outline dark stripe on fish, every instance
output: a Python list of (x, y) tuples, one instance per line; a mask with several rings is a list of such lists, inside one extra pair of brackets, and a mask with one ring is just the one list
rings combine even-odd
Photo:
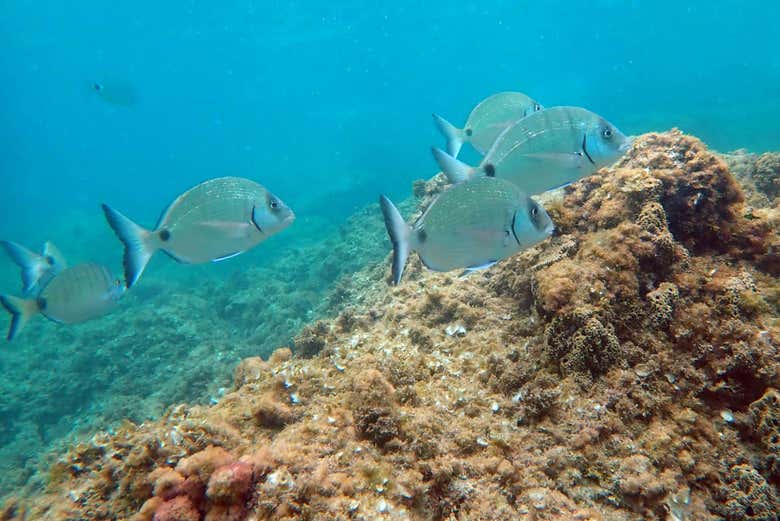
[(582, 150), (585, 155), (590, 162), (595, 166), (595, 163), (588, 152), (586, 146), (586, 138), (587, 134), (583, 134), (582, 146)]
[(521, 244), (515, 230), (515, 223), (517, 215), (517, 210), (513, 215), (511, 226), (512, 235), (513, 235), (518, 245), (520, 245)]
[(256, 208), (255, 206), (252, 207), (251, 220), (252, 222), (255, 226), (261, 233), (265, 233), (261, 226), (260, 227), (255, 218), (255, 214)]

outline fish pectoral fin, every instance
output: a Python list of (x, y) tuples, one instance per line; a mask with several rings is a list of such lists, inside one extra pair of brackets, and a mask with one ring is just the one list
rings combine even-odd
[(234, 252), (214, 259), (213, 258), (211, 262), (215, 262), (214, 263), (226, 260), (237, 256), (243, 253), (245, 251), (240, 251)]

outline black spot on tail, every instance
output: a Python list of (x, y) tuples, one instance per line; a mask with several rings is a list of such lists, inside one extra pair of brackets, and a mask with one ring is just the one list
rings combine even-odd
[(167, 242), (170, 238), (170, 231), (166, 229), (162, 229), (159, 233), (160, 238), (163, 242)]
[(47, 300), (43, 297), (39, 297), (35, 300), (39, 310), (42, 311), (46, 310), (47, 306)]
[(53, 266), (55, 263), (55, 259), (51, 256), (46, 256), (45, 259), (47, 263), (49, 266)]
[(427, 233), (424, 228), (423, 230), (422, 228), (418, 230), (417, 234), (418, 240), (420, 243), (424, 243), (427, 239)]
[(487, 177), (495, 177), (495, 166), (491, 163), (487, 163), (483, 168), (484, 171)]
[(465, 132), (468, 137), (472, 136), (473, 132), (474, 131), (470, 128), (467, 128)]

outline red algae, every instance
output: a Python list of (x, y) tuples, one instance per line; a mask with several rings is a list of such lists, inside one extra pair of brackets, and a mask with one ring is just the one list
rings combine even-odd
[(253, 469), (251, 464), (239, 461), (234, 463), (217, 468), (214, 473), (210, 476), (206, 493), (206, 497), (216, 502), (229, 503), (237, 502), (245, 498), (252, 484), (253, 478)]
[(178, 496), (166, 501), (165, 501), (157, 507), (153, 516), (153, 521), (200, 521), (201, 517), (199, 513), (192, 503), (190, 499), (185, 496)]
[[(780, 475), (777, 408), (780, 384), (777, 206), (751, 209), (725, 162), (692, 137), (675, 131), (640, 136), (619, 164), (563, 189), (561, 197), (545, 203), (560, 232), (555, 238), (467, 278), (425, 271), (411, 261), (403, 285), (388, 287), (389, 267), (368, 271), (375, 282), (364, 302), (332, 320), (312, 325), (296, 337), (296, 351), (281, 348), (266, 362), (253, 357), (237, 365), (234, 388), (211, 407), (179, 405), (157, 421), (123, 426), (100, 442), (79, 444), (61, 456), (46, 492), (6, 504), (2, 519), (269, 520), (285, 519), (554, 520), (776, 520), (780, 505), (777, 486)], [(423, 208), (443, 186), (441, 176), (414, 186)]]

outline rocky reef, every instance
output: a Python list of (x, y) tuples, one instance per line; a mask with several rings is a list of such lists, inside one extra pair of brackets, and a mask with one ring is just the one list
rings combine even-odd
[[(40, 465), (48, 466), (47, 452), (60, 451), (79, 437), (110, 428), (125, 418), (137, 422), (160, 417), (168, 405), (181, 402), (206, 403), (217, 400), (229, 386), (237, 360), (252, 356), (267, 357), (277, 346), (291, 343), (305, 325), (322, 317), (335, 317), (341, 309), (360, 304), (370, 279), (358, 272), (366, 266), (377, 266), (386, 254), (384, 226), (373, 210), (362, 209), (338, 226), (325, 226), (305, 217), (286, 243), (275, 236), (256, 250), (224, 264), (204, 266), (184, 266), (163, 258), (154, 260), (143, 281), (125, 296), (118, 310), (105, 318), (74, 326), (62, 326), (40, 318), (33, 319), (20, 337), (0, 349), (0, 420), (0, 499), (22, 487), (33, 489), (41, 486)], [(89, 220), (100, 232), (89, 233), (89, 240), (68, 244), (66, 253), (81, 251), (88, 260), (93, 255), (108, 265), (120, 261), (119, 250), (104, 223), (95, 216), (81, 215), (78, 222)], [(19, 275), (3, 257), (0, 266), (8, 271), (7, 291), (16, 291)], [(8, 314), (0, 312), (0, 330), (7, 331)], [(71, 236), (64, 231), (55, 237)]]
[[(171, 406), (159, 420), (121, 426), (73, 445), (49, 467), (46, 491), (6, 501), (0, 519), (187, 521), (286, 519), (673, 520), (767, 521), (780, 519), (780, 355), (780, 243), (777, 199), (751, 204), (724, 161), (692, 137), (675, 131), (641, 136), (620, 163), (572, 185), (545, 203), (559, 230), (554, 238), (491, 269), (466, 276), (428, 272), (414, 259), (400, 287), (390, 287), (388, 263), (363, 269), (357, 288), (344, 281), (343, 300), (359, 294), (362, 301), (301, 330), (289, 347), (280, 347), (266, 359), (249, 357), (235, 367), (233, 387), (214, 404)], [(444, 184), (439, 176), (414, 186), (422, 209)]]

